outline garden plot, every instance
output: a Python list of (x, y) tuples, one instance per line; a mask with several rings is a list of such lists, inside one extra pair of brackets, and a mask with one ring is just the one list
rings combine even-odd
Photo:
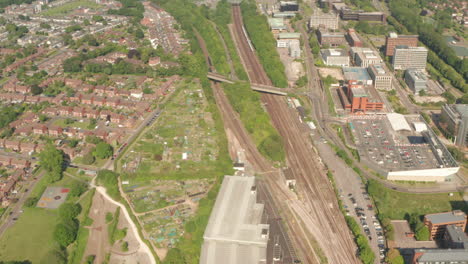
[(156, 179), (185, 179), (205, 177), (210, 177), (212, 170), (216, 168), (216, 160), (219, 150), (213, 119), (208, 109), (208, 104), (199, 83), (186, 83), (180, 87), (166, 105), (162, 109), (162, 113), (157, 120), (141, 137), (134, 145), (132, 149), (126, 153), (121, 162), (123, 171), (127, 173), (128, 178), (146, 181)]
[(140, 213), (147, 212), (182, 203), (187, 203), (194, 204), (207, 193), (213, 183), (214, 179), (201, 179), (197, 180), (175, 181), (170, 180), (152, 181), (150, 185), (146, 185), (142, 187), (135, 185), (124, 188), (136, 212)]

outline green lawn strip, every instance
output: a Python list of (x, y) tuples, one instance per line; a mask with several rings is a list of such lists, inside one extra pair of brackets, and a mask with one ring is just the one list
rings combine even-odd
[(273, 126), (269, 116), (262, 107), (259, 94), (250, 89), (250, 85), (246, 83), (236, 83), (234, 84), (223, 84), (224, 90), (229, 100), (235, 111), (239, 113), (240, 118), (246, 129), (252, 137), (259, 151), (268, 159), (274, 161), (283, 162), (285, 159), (285, 153), (280, 135)]
[(374, 180), (369, 180), (368, 191), (373, 198), (379, 211), (379, 213), (393, 220), (398, 220), (405, 219), (406, 214), (416, 213), (419, 215), (423, 215), (433, 213), (444, 212), (459, 209), (468, 212), (468, 206), (463, 200), (463, 195), (457, 192), (452, 193), (452, 197), (448, 193), (436, 194), (416, 194), (404, 193), (389, 189)]
[(9, 261), (28, 260), (34, 263), (40, 260), (51, 250), (58, 246), (53, 238), (53, 231), (56, 225), (59, 221), (58, 216), (56, 211), (42, 208), (23, 208), (24, 212), (20, 216), (15, 224), (8, 229), (0, 239), (0, 259), (4, 261)]

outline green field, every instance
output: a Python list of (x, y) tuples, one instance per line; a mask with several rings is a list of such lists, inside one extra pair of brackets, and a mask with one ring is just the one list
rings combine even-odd
[(85, 0), (78, 0), (80, 1), (75, 1), (67, 3), (66, 4), (51, 8), (41, 12), (41, 15), (46, 16), (58, 16), (65, 15), (70, 12), (80, 7), (83, 7), (93, 9), (98, 9), (102, 6), (99, 5), (94, 2)]
[(380, 214), (391, 219), (404, 219), (406, 214), (416, 213), (420, 215), (431, 213), (443, 212), (458, 209), (468, 212), (468, 205), (463, 201), (463, 197), (460, 193), (454, 192), (452, 197), (448, 193), (438, 194), (413, 194), (398, 192), (387, 188), (375, 181), (371, 180), (369, 183), (368, 192), (373, 197)]
[(58, 218), (56, 211), (39, 208), (25, 208), (23, 213), (18, 219), (14, 226), (9, 228), (0, 239), (0, 259), (6, 261), (21, 260), (29, 260), (35, 262), (42, 259), (46, 254), (56, 246), (52, 234), (55, 226), (58, 222)]

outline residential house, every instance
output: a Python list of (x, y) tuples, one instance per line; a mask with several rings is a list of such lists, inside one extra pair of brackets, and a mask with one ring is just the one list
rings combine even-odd
[(47, 126), (46, 126), (42, 124), (38, 124), (33, 126), (33, 133), (39, 135), (43, 135), (47, 134), (48, 130)]

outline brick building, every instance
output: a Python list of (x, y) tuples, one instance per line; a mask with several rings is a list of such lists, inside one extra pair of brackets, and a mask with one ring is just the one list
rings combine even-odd
[(417, 47), (418, 41), (418, 35), (397, 35), (396, 33), (392, 32), (387, 36), (386, 41), (386, 48), (385, 55), (388, 56), (393, 56), (394, 54), (395, 47), (400, 45), (404, 45), (410, 47)]
[(437, 239), (441, 239), (444, 235), (446, 231), (448, 225), (453, 225), (458, 226), (464, 231), (466, 226), (467, 218), (466, 214), (459, 210), (455, 210), (450, 212), (431, 214), (425, 215), (424, 219), (424, 223), (429, 229), (431, 236), (431, 240)]

